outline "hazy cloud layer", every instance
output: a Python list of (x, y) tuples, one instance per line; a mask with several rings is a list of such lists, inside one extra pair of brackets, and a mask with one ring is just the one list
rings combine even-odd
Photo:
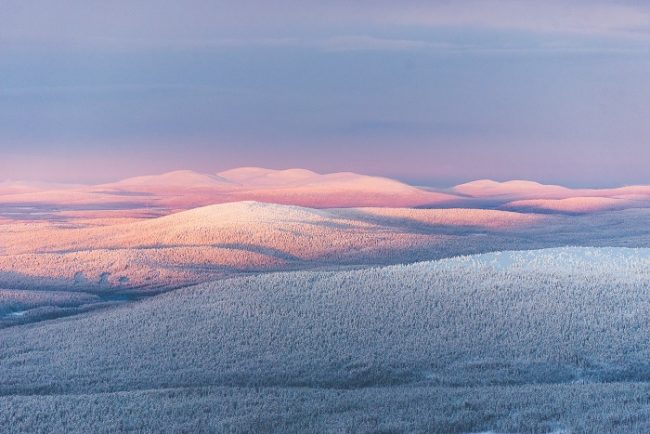
[(215, 171), (239, 165), (298, 166), (324, 171), (347, 170), (396, 176), (415, 181), (451, 183), (481, 177), (505, 179), (517, 177), (576, 184), (615, 184), (647, 182), (650, 100), (650, 8), (641, 2), (561, 1), (329, 1), (230, 2), (216, 1), (159, 2), (19, 1), (3, 1), (0, 28), (0, 178), (39, 177), (70, 180), (101, 180), (181, 168)]

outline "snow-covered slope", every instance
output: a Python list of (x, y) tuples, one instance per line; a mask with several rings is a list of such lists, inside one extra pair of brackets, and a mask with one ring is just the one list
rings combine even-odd
[(385, 224), (398, 223), (408, 223), (426, 225), (437, 227), (496, 229), (501, 230), (514, 229), (546, 223), (551, 223), (552, 220), (539, 214), (511, 212), (498, 210), (472, 209), (464, 208), (436, 209), (389, 208), (358, 208), (347, 211), (339, 211), (340, 214), (360, 217)]
[[(53, 420), (40, 416), (42, 403), (56, 409), (55, 423), (66, 431), (93, 431), (101, 421), (120, 428), (131, 426), (133, 414), (148, 413), (164, 418), (167, 430), (257, 431), (320, 432), (332, 426), (350, 429), (432, 432), (547, 432), (558, 427), (579, 432), (587, 408), (601, 432), (643, 432), (644, 424), (625, 413), (639, 403), (647, 403), (650, 349), (647, 337), (650, 332), (650, 252), (646, 249), (563, 248), (539, 251), (495, 253), (414, 264), (352, 271), (282, 273), (224, 280), (183, 289), (116, 308), (96, 311), (69, 319), (0, 330), (0, 420), (16, 426), (37, 428)], [(288, 411), (287, 403), (295, 403), (300, 410)], [(635, 404), (612, 407), (617, 401)], [(82, 395), (83, 401), (69, 398)]]
[(217, 174), (224, 178), (249, 187), (257, 186), (270, 187), (285, 186), (298, 184), (306, 182), (313, 182), (319, 179), (327, 176), (309, 170), (296, 168), (294, 169), (278, 170), (255, 167), (242, 167), (221, 172)]
[(573, 194), (571, 189), (556, 185), (546, 185), (532, 181), (520, 180), (513, 180), (504, 182), (500, 182), (487, 179), (483, 179), (455, 186), (452, 190), (456, 193), (476, 198), (490, 198), (513, 199), (534, 198), (538, 199), (547, 198), (563, 198), (571, 196)]
[(294, 204), (320, 208), (366, 206), (385, 206), (402, 207), (428, 205), (438, 205), (450, 202), (458, 198), (448, 194), (422, 190), (388, 178), (369, 176), (348, 172), (321, 174), (302, 169), (277, 170), (258, 168), (242, 168), (219, 173), (222, 177), (239, 183), (245, 191), (237, 193), (238, 200), (255, 200), (286, 204)]
[(103, 184), (96, 187), (98, 189), (110, 189), (139, 192), (138, 191), (151, 193), (164, 194), (178, 190), (186, 190), (208, 188), (232, 188), (232, 183), (225, 179), (217, 175), (204, 174), (189, 170), (181, 170), (166, 173), (159, 175), (143, 176), (126, 179), (118, 182), (107, 184)]
[(650, 207), (650, 186), (628, 186), (616, 188), (590, 189), (573, 189), (556, 185), (548, 185), (535, 182), (519, 180), (500, 182), (489, 180), (479, 180), (455, 186), (451, 192), (477, 199), (490, 200), (502, 204), (504, 209), (510, 209), (546, 212), (580, 213), (599, 212), (610, 210)]
[(37, 284), (58, 287), (71, 286), (80, 289), (92, 287), (107, 288), (163, 288), (198, 282), (235, 272), (291, 269), (330, 265), (358, 265), (370, 263), (390, 263), (435, 258), (457, 253), (475, 252), (505, 244), (519, 233), (549, 221), (550, 217), (527, 215), (501, 211), (460, 210), (340, 209), (324, 210), (255, 202), (237, 202), (197, 208), (162, 217), (96, 227), (77, 227), (66, 224), (23, 224), (5, 225), (0, 233), (0, 284), (9, 287), (24, 287)]
[(3, 206), (25, 205), (52, 210), (104, 209), (128, 211), (145, 207), (163, 209), (173, 212), (207, 205), (248, 200), (317, 208), (375, 206), (403, 207), (426, 206), (440, 206), (458, 200), (454, 195), (420, 189), (392, 179), (362, 175), (348, 172), (341, 173), (321, 174), (303, 169), (276, 170), (260, 168), (239, 168), (215, 174), (208, 174), (187, 170), (176, 171), (157, 175), (135, 177), (112, 183), (90, 186), (60, 186), (44, 188), (28, 187), (15, 183), (0, 183), (0, 212)]
[(131, 219), (147, 210), (155, 215), (166, 214), (208, 205), (244, 201), (254, 201), (314, 208), (348, 208), (365, 207), (388, 208), (494, 208), (549, 213), (585, 213), (634, 208), (650, 208), (650, 186), (631, 186), (601, 189), (573, 189), (557, 185), (546, 185), (531, 181), (519, 180), (503, 182), (480, 180), (459, 185), (447, 191), (415, 187), (393, 179), (346, 172), (323, 174), (304, 169), (277, 170), (254, 167), (245, 167), (212, 174), (183, 170), (155, 175), (135, 177), (112, 183), (87, 186), (5, 182), (0, 183), (0, 222), (7, 220), (70, 220), (81, 211), (87, 214), (77, 221), (98, 226), (106, 218), (111, 222), (118, 218)]
[(156, 218), (122, 218), (96, 226), (65, 221), (59, 222), (3, 224), (0, 233), (0, 287), (25, 289), (37, 287), (83, 290), (161, 289), (196, 283), (238, 273), (408, 262), (496, 250), (541, 248), (568, 245), (650, 246), (650, 212), (640, 209), (597, 214), (563, 216), (522, 213), (495, 210), (371, 208), (318, 209), (247, 201), (207, 206)]
[(505, 209), (510, 209), (519, 211), (538, 212), (586, 213), (588, 213), (635, 208), (642, 208), (649, 205), (645, 202), (620, 198), (602, 197), (571, 197), (563, 199), (540, 199), (520, 200), (509, 202), (502, 207)]

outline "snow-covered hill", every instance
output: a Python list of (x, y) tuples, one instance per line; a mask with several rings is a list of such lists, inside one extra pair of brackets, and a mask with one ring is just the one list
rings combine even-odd
[[(195, 431), (322, 431), (333, 424), (343, 429), (431, 432), (543, 432), (560, 428), (579, 431), (586, 410), (594, 415), (590, 426), (604, 432), (643, 432), (644, 425), (626, 412), (647, 406), (650, 348), (647, 337), (650, 332), (650, 251), (646, 249), (562, 248), (538, 251), (493, 253), (406, 265), (348, 271), (280, 273), (219, 281), (178, 290), (138, 302), (70, 318), (0, 331), (0, 420), (7, 426), (39, 428), (45, 395), (54, 416), (46, 423), (67, 432), (88, 431), (101, 422), (115, 428), (145, 429), (140, 423), (166, 423), (165, 429), (190, 427)], [(616, 407), (623, 400), (631, 405)], [(83, 395), (83, 401), (70, 398)]]
[(46, 287), (85, 290), (91, 289), (168, 288), (200, 282), (240, 272), (298, 269), (318, 267), (409, 262), (492, 249), (523, 236), (522, 232), (543, 225), (550, 217), (508, 212), (454, 209), (436, 210), (388, 209), (334, 209), (324, 210), (248, 201), (207, 206), (153, 219), (144, 219), (94, 227), (78, 227), (67, 224), (6, 224), (0, 234), (0, 286), (16, 288)]
[(501, 182), (490, 180), (478, 180), (456, 186), (452, 189), (453, 193), (468, 197), (474, 200), (486, 200), (505, 209), (532, 212), (544, 212), (574, 214), (584, 214), (615, 210), (650, 207), (650, 186), (628, 186), (616, 188), (590, 189), (581, 188), (573, 189), (557, 185), (548, 185), (535, 182), (520, 180)]
[(390, 178), (343, 172), (322, 174), (299, 168), (280, 170), (252, 167), (243, 167), (214, 174), (183, 170), (154, 175), (140, 176), (100, 185), (69, 185), (8, 181), (0, 182), (0, 223), (7, 221), (74, 221), (80, 224), (97, 225), (114, 222), (118, 219), (128, 220), (162, 215), (209, 205), (245, 201), (255, 201), (323, 209), (368, 207), (383, 208), (462, 208), (514, 210), (534, 213), (581, 214), (599, 213), (605, 211), (638, 208), (650, 208), (650, 186), (631, 186), (597, 189), (571, 188), (522, 180), (499, 182), (491, 180), (480, 180), (462, 184), (447, 190), (416, 187)]
[(141, 176), (105, 184), (87, 186), (41, 185), (10, 182), (0, 183), (0, 215), (3, 207), (23, 205), (60, 214), (62, 210), (66, 211), (81, 209), (131, 210), (135, 208), (160, 208), (170, 212), (213, 204), (250, 200), (318, 208), (373, 206), (404, 207), (427, 206), (439, 206), (451, 203), (458, 199), (454, 195), (421, 189), (392, 179), (362, 175), (349, 172), (322, 174), (302, 169), (275, 170), (260, 168), (239, 168), (215, 174), (209, 174), (186, 170), (175, 171), (157, 175)]

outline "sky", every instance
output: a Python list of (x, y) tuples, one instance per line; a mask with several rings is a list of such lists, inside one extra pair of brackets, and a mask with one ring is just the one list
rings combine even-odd
[(316, 1), (312, 0), (128, 0), (3, 0), (0, 12), (0, 179), (35, 179), (68, 182), (95, 182), (179, 169), (214, 172), (238, 166), (301, 167), (323, 172), (350, 171), (389, 176), (419, 184), (448, 185), (474, 179), (527, 179), (577, 186), (607, 186), (650, 182), (650, 5), (643, 1), (411, 0)]

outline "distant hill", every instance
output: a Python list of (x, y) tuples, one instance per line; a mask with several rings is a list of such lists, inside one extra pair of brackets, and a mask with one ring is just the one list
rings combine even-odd
[(321, 210), (296, 206), (246, 201), (205, 206), (157, 218), (141, 219), (98, 226), (72, 226), (65, 224), (5, 224), (0, 235), (0, 288), (28, 288), (36, 285), (59, 288), (71, 286), (81, 289), (136, 288), (170, 288), (243, 272), (301, 269), (332, 265), (382, 264), (442, 257), (453, 254), (489, 250), (506, 243), (529, 229), (550, 222), (547, 217), (492, 210), (368, 208), (353, 208)]

